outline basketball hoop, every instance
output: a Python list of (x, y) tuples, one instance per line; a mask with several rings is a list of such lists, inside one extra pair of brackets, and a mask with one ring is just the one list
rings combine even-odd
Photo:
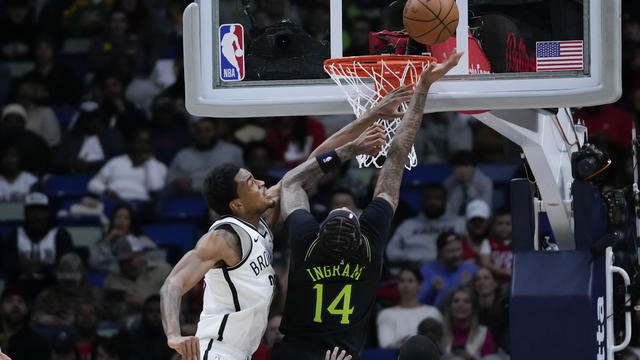
[[(408, 55), (367, 55), (362, 56), (328, 59), (324, 61), (324, 69), (343, 91), (356, 116), (360, 116), (372, 108), (388, 93), (401, 86), (416, 83), (425, 67), (436, 59), (430, 56)], [(363, 155), (358, 155), (357, 160), (360, 167), (368, 167), (373, 165), (380, 169), (382, 165), (377, 161), (386, 157), (389, 146), (402, 118), (401, 117), (390, 120), (379, 119), (376, 123), (384, 125), (386, 133), (386, 142), (379, 153), (375, 156)], [(417, 165), (417, 157), (413, 145), (404, 166), (409, 170)], [(404, 102), (399, 106), (403, 113), (407, 110), (408, 104)]]

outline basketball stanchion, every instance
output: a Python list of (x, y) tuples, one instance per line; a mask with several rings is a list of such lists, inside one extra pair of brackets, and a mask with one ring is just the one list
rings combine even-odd
[[(343, 91), (356, 116), (360, 116), (375, 106), (386, 94), (403, 85), (416, 84), (423, 70), (429, 63), (436, 62), (435, 58), (429, 56), (409, 55), (368, 55), (351, 57), (328, 59), (324, 61), (324, 69)], [(390, 120), (379, 119), (376, 123), (384, 125), (386, 133), (386, 143), (376, 156), (358, 155), (357, 160), (360, 167), (366, 167), (375, 166), (381, 169), (390, 144), (402, 118), (401, 117)], [(409, 170), (417, 165), (417, 159), (414, 147), (412, 147), (405, 167)], [(403, 112), (407, 110), (407, 102), (400, 104), (400, 110)]]

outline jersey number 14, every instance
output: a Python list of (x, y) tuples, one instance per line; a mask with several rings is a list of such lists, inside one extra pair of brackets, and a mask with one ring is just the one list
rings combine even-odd
[[(340, 292), (333, 300), (327, 308), (328, 312), (333, 315), (341, 315), (341, 324), (350, 324), (349, 316), (354, 312), (354, 307), (350, 307), (351, 293), (352, 285), (349, 284), (344, 286)], [(316, 301), (314, 322), (322, 323), (323, 297), (323, 284), (317, 284), (313, 287), (316, 291)], [(342, 301), (342, 308), (338, 310), (338, 306)]]

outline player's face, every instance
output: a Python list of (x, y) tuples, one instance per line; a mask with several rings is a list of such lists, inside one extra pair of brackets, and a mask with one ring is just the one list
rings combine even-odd
[(454, 293), (451, 303), (451, 315), (454, 320), (465, 320), (469, 319), (472, 315), (473, 310), (472, 301), (470, 296), (467, 292), (459, 291)]
[(241, 168), (236, 175), (235, 180), (238, 185), (237, 189), (238, 197), (249, 213), (260, 213), (260, 214), (269, 208), (275, 206), (275, 200), (271, 199), (267, 196), (267, 190), (264, 181), (255, 179), (251, 173), (247, 169)]
[(496, 289), (498, 285), (490, 271), (486, 268), (480, 268), (476, 273), (474, 277), (474, 287), (479, 296), (488, 296), (492, 294)]
[(416, 277), (413, 272), (406, 270), (401, 272), (399, 279), (398, 286), (398, 290), (400, 295), (402, 299), (413, 298), (411, 297), (417, 298), (417, 297), (422, 285)]

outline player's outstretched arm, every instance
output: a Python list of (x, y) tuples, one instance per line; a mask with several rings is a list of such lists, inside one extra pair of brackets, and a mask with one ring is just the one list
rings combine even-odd
[(431, 85), (443, 76), (452, 68), (457, 64), (463, 53), (453, 50), (449, 58), (440, 64), (431, 64), (424, 69), (416, 85), (415, 90), (407, 111), (404, 115), (402, 120), (390, 145), (385, 162), (378, 179), (374, 193), (374, 197), (381, 197), (388, 201), (395, 211), (397, 206), (404, 164), (411, 147), (414, 142), (418, 130), (421, 124), (427, 95)]
[(357, 138), (369, 127), (376, 121), (380, 119), (390, 120), (401, 116), (404, 114), (398, 110), (401, 103), (411, 100), (413, 93), (412, 85), (406, 85), (397, 88), (389, 93), (378, 103), (371, 109), (333, 134), (315, 149), (310, 153), (310, 159), (327, 151), (340, 147)]
[(297, 209), (302, 209), (309, 210), (308, 198), (304, 189), (316, 182), (323, 176), (324, 172), (332, 168), (340, 166), (341, 162), (349, 160), (360, 154), (376, 154), (384, 143), (385, 136), (384, 131), (381, 125), (372, 125), (356, 139), (336, 149), (334, 154), (330, 152), (321, 155), (317, 158), (308, 159), (307, 161), (286, 173), (281, 182), (282, 184), (280, 208), (281, 208), (281, 219), (285, 220), (287, 216)]
[(186, 253), (169, 274), (160, 291), (161, 299), (161, 311), (163, 327), (167, 338), (168, 346), (175, 350), (186, 360), (200, 360), (200, 350), (198, 338), (193, 336), (185, 337), (181, 335), (179, 318), (181, 297), (201, 280), (208, 270), (212, 268), (220, 261), (233, 264), (240, 260), (236, 249), (239, 245), (239, 240), (235, 234), (227, 230), (219, 229), (206, 234), (199, 240), (194, 249)]
[[(410, 100), (413, 94), (412, 85), (406, 85), (398, 88), (387, 94), (378, 104), (361, 116), (333, 134), (317, 147), (313, 150), (308, 159), (313, 159), (317, 156), (332, 149), (335, 149), (357, 139), (363, 132), (379, 119), (389, 120), (402, 116), (402, 113), (398, 111), (400, 104)], [(276, 200), (276, 206), (272, 209), (267, 210), (263, 216), (269, 225), (271, 229), (276, 229), (281, 215), (280, 202)], [(279, 183), (269, 188), (267, 192), (270, 198), (279, 200), (281, 191), (281, 181)]]

